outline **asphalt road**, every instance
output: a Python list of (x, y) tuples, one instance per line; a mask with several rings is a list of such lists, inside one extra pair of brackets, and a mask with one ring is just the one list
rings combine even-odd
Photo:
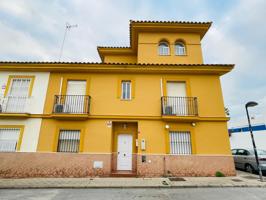
[(189, 188), (179, 189), (0, 189), (0, 200), (15, 200), (19, 199), (28, 200), (88, 200), (102, 200), (109, 200), (113, 199), (118, 200), (123, 199), (146, 200), (153, 199), (172, 200), (172, 199), (179, 200), (226, 200), (266, 200), (266, 188)]

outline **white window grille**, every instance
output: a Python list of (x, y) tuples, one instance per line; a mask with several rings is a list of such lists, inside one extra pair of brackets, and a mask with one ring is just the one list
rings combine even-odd
[(31, 79), (32, 78), (12, 78), (9, 90), (7, 96), (3, 98), (2, 103), (2, 112), (15, 113), (24, 113), (25, 111), (26, 106), (28, 98)]
[(183, 43), (176, 43), (175, 46), (175, 54), (178, 55), (185, 55), (186, 54), (185, 47)]
[(18, 128), (1, 128), (0, 131), (0, 152), (15, 152), (17, 148), (19, 138), (20, 134), (20, 129)]
[(170, 140), (170, 154), (187, 155), (192, 154), (191, 141), (191, 137), (190, 132), (175, 131), (171, 131), (169, 134)]
[(80, 131), (78, 130), (61, 130), (59, 134), (58, 145), (57, 151), (60, 152), (68, 152), (75, 153), (79, 152), (80, 142)]
[(164, 42), (161, 42), (159, 45), (159, 55), (170, 55), (170, 51), (168, 43)]
[(121, 87), (122, 85), (122, 90), (121, 99), (126, 100), (130, 100), (131, 98), (131, 81), (122, 81)]

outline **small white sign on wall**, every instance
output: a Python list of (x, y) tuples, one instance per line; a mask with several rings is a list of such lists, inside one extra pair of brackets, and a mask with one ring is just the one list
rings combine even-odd
[(103, 161), (94, 161), (93, 164), (93, 168), (96, 169), (102, 169), (103, 167)]
[(112, 121), (107, 121), (107, 127), (110, 128), (112, 127)]

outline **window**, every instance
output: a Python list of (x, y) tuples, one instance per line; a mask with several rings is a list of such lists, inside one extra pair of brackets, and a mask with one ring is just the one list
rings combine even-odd
[(190, 132), (185, 131), (171, 131), (170, 134), (170, 154), (187, 155), (192, 154), (191, 141), (191, 139)]
[(159, 45), (158, 49), (159, 47), (158, 51), (159, 49), (159, 55), (170, 55), (170, 51), (169, 46), (167, 42), (160, 42)]
[(80, 142), (80, 131), (78, 130), (61, 130), (59, 134), (58, 145), (57, 151), (60, 152), (68, 152), (75, 153), (79, 152)]
[(3, 99), (2, 106), (3, 112), (17, 113), (21, 113), (25, 112), (26, 106), (27, 106), (28, 98), (31, 92), (34, 77), (28, 76), (23, 77), (17, 76), (9, 76), (9, 81), (8, 79), (7, 87), (5, 93), (5, 98)]
[(237, 149), (233, 149), (232, 151), (231, 149), (232, 155), (236, 155), (237, 153)]
[(131, 98), (131, 81), (122, 81), (121, 83), (122, 91), (121, 95), (121, 99), (126, 100), (130, 100)]
[(237, 153), (237, 155), (241, 155), (244, 156), (249, 155), (249, 152), (248, 151), (243, 149), (239, 149)]
[(177, 42), (175, 45), (175, 55), (185, 55), (186, 53), (185, 49), (185, 45), (181, 42)]
[(0, 128), (0, 152), (15, 152), (18, 146), (18, 144), (20, 133), (20, 128)]

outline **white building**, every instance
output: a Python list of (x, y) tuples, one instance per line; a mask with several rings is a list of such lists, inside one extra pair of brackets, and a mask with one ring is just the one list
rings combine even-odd
[(4, 150), (27, 152), (36, 152), (41, 124), (42, 119), (40, 114), (43, 114), (44, 105), (45, 101), (49, 78), (49, 72), (5, 72), (0, 72), (0, 86), (1, 84), (0, 93), (0, 137), (6, 141), (0, 147)]

